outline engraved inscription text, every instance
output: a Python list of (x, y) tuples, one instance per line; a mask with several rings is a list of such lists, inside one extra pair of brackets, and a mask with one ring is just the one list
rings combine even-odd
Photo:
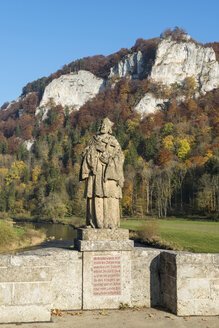
[(121, 293), (121, 260), (120, 256), (94, 256), (93, 259), (93, 295), (120, 295)]

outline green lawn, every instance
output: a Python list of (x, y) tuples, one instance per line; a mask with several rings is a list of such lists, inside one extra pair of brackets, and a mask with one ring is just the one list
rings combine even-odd
[[(160, 237), (168, 242), (172, 242), (182, 247), (186, 250), (194, 252), (215, 253), (219, 253), (219, 222), (196, 221), (192, 221), (180, 219), (171, 220), (157, 220), (160, 229), (159, 234)], [(133, 230), (137, 230), (143, 222), (149, 222), (149, 220), (139, 220), (129, 219), (123, 220), (122, 218), (121, 223), (121, 227)]]

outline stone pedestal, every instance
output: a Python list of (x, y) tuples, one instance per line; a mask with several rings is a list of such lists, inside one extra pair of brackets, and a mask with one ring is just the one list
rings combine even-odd
[(76, 241), (76, 245), (79, 251), (122, 251), (132, 251), (135, 243), (131, 240), (129, 240), (129, 230), (125, 229), (78, 229), (78, 237)]
[(126, 229), (78, 229), (78, 237), (76, 241), (76, 245), (83, 255), (83, 285), (82, 289), (83, 297), (82, 309), (118, 308), (121, 303), (126, 303), (131, 304), (131, 259), (134, 246), (134, 242), (129, 239), (129, 231)]

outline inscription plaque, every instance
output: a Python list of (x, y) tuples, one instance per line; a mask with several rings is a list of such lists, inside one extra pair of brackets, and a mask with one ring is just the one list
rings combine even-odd
[(93, 295), (121, 295), (121, 260), (120, 256), (94, 256), (93, 259)]

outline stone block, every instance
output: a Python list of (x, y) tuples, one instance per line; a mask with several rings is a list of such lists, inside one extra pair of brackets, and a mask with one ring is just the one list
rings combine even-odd
[(177, 299), (180, 300), (205, 299), (208, 299), (210, 296), (210, 281), (207, 279), (203, 279), (196, 278), (192, 279), (177, 279)]
[(13, 255), (12, 254), (10, 263), (12, 266), (16, 266), (31, 267), (36, 266), (40, 267), (45, 266), (50, 266), (50, 262), (51, 256), (46, 254), (46, 250), (45, 252), (45, 255), (30, 255), (25, 253), (15, 254), (17, 255)]
[(132, 286), (131, 293), (132, 301), (132, 305), (141, 306), (145, 306), (150, 307), (150, 263), (149, 263), (140, 257), (136, 257), (132, 256), (131, 267), (131, 276)]
[(210, 282), (210, 295), (212, 299), (219, 300), (219, 279), (211, 279)]
[(113, 250), (122, 251), (129, 251), (133, 250), (134, 246), (134, 241), (132, 240), (117, 241), (113, 240), (94, 241), (88, 240), (78, 240), (78, 245), (77, 243), (78, 248), (81, 252), (84, 251), (115, 251)]
[(0, 267), (7, 267), (9, 265), (10, 259), (11, 256), (9, 255), (0, 255)]
[(28, 305), (32, 304), (36, 305), (49, 304), (51, 303), (51, 291), (50, 284), (48, 283), (36, 282), (38, 283), (15, 283), (14, 286), (14, 291), (13, 304), (20, 305)]
[(206, 266), (204, 261), (203, 264), (193, 264), (177, 265), (177, 277), (180, 281), (181, 278), (185, 279), (186, 278), (197, 278), (197, 279), (201, 278), (205, 278), (209, 279), (211, 278), (215, 278), (219, 276), (219, 269), (218, 267), (213, 265), (212, 263)]
[(131, 252), (127, 251), (109, 251), (107, 252), (84, 252), (83, 257), (83, 309), (119, 308), (120, 303), (127, 303), (131, 306)]
[(219, 254), (213, 254), (213, 261), (214, 265), (215, 265), (219, 266)]
[(179, 316), (190, 316), (194, 315), (198, 316), (199, 315), (206, 316), (215, 315), (219, 315), (219, 300), (207, 299), (200, 299), (188, 300), (182, 299), (177, 301), (177, 313), (175, 313)]
[(0, 306), (0, 323), (16, 323), (29, 322), (33, 322), (50, 321), (51, 315), (50, 317), (51, 310), (50, 305), (39, 305), (17, 306), (18, 305), (10, 306), (2, 306), (4, 305)]
[(60, 308), (63, 310), (77, 309), (81, 309), (82, 305), (82, 257), (80, 260), (68, 262), (62, 265), (57, 264), (56, 268), (54, 268), (53, 277), (51, 282), (52, 302), (52, 308)]
[(0, 268), (0, 282), (28, 282), (43, 281), (47, 281), (51, 280), (52, 273), (50, 268), (46, 267), (26, 267), (20, 266), (22, 267), (16, 267)]
[(132, 253), (132, 271), (131, 275), (132, 283), (132, 305), (141, 306), (148, 306), (146, 307), (154, 306), (160, 304), (160, 280), (158, 272), (159, 266), (159, 257), (161, 250), (147, 248), (145, 247), (135, 247)]
[[(0, 306), (3, 305), (8, 305), (12, 304), (12, 296), (13, 288), (13, 284), (5, 283), (1, 283), (0, 286)], [(1, 313), (0, 316), (1, 318)]]
[(61, 264), (62, 263), (66, 263), (74, 261), (74, 262), (80, 260), (78, 259), (82, 259), (82, 254), (74, 249), (68, 250), (70, 249), (53, 248), (52, 250), (50, 247), (49, 251), (51, 256), (50, 260), (50, 264), (51, 264), (54, 266), (58, 265), (57, 264), (57, 262)]
[(98, 229), (87, 228), (83, 229), (78, 229), (77, 232), (77, 239), (81, 240), (100, 241), (112, 240), (117, 241), (121, 241), (128, 240), (129, 238), (129, 230), (127, 229)]
[(192, 265), (198, 264), (203, 265), (213, 264), (214, 256), (213, 254), (196, 253), (182, 252), (177, 252), (176, 261), (177, 261), (177, 265), (180, 264), (184, 265), (187, 264), (194, 264)]

